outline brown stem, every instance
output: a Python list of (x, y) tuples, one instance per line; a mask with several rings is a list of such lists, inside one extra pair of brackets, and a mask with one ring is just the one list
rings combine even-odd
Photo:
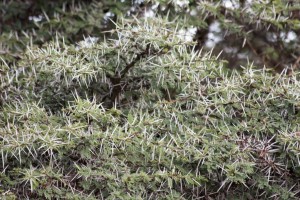
[(133, 61), (126, 65), (125, 69), (120, 72), (122, 73), (116, 72), (116, 73), (114, 77), (109, 77), (113, 86), (111, 94), (111, 100), (112, 104), (116, 104), (114, 103), (119, 102), (119, 96), (122, 90), (122, 80), (126, 75), (131, 68), (134, 67), (135, 64), (150, 53), (150, 44), (147, 44), (146, 49), (142, 52), (136, 56), (136, 57)]

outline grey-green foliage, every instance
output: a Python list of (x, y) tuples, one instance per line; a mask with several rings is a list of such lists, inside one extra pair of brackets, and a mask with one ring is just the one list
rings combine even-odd
[[(198, 28), (197, 34), (194, 39), (198, 42), (198, 49), (205, 47), (205, 43), (209, 41), (222, 40), (217, 42), (213, 52), (216, 56), (223, 50), (221, 57), (229, 62), (229, 67), (239, 67), (246, 64), (248, 59), (257, 65), (270, 67), (279, 71), (288, 69), (292, 71), (299, 69), (299, 47), (300, 23), (300, 2), (295, 0), (261, 0), (257, 1), (249, 0), (200, 0), (178, 1), (163, 1), (151, 0), (150, 2), (158, 5), (157, 12), (163, 15), (167, 13), (172, 17), (187, 19), (181, 21), (184, 26), (188, 27), (192, 25)], [(218, 30), (214, 30), (217, 24), (219, 23)]]
[(98, 36), (102, 35), (102, 31), (110, 27), (108, 23), (104, 23), (103, 17), (104, 15), (104, 10), (109, 9), (115, 13), (119, 13), (115, 11), (121, 8), (120, 2), (113, 3), (109, 1), (95, 1), (59, 0), (54, 2), (52, 1), (18, 1), (4, 1), (0, 2), (0, 55), (9, 63), (15, 63), (20, 57), (26, 48), (26, 46), (41, 45), (52, 40), (54, 36), (63, 37), (66, 43), (74, 43), (85, 36), (90, 35)]
[[(25, 2), (21, 0), (0, 2), (0, 53), (6, 61), (11, 66), (19, 59), (27, 45), (36, 45), (40, 47), (43, 43), (51, 41), (55, 35), (64, 38), (66, 44), (75, 43), (89, 35), (102, 39), (104, 30), (110, 30), (114, 27), (110, 20), (105, 20), (107, 13), (114, 14), (109, 18), (114, 21), (123, 15), (140, 17), (144, 15), (146, 10), (162, 16), (168, 15), (170, 19), (176, 18), (183, 28), (193, 27), (198, 29), (194, 39), (197, 43), (197, 49), (205, 48), (205, 43), (214, 40), (220, 40), (214, 48), (213, 54), (217, 55), (222, 51), (221, 58), (227, 60), (230, 68), (243, 66), (249, 60), (257, 65), (274, 68), (278, 71), (289, 69), (291, 73), (299, 68), (299, 40), (296, 36), (300, 34), (300, 7), (298, 1), (286, 0), (262, 0), (258, 1), (234, 0), (193, 0), (175, 1), (149, 0), (141, 1), (97, 0), (73, 0), (39, 1), (29, 0)], [(214, 33), (212, 26), (219, 24), (218, 33)], [(35, 22), (34, 17), (41, 19)], [(217, 34), (215, 38), (210, 37)]]
[(5, 198), (51, 199), (55, 198), (80, 199), (189, 199), (201, 197), (220, 199), (253, 199), (270, 197), (280, 199), (296, 199), (299, 186), (299, 98), (300, 86), (297, 73), (291, 76), (273, 74), (264, 69), (256, 70), (251, 66), (246, 67), (241, 73), (225, 69), (222, 62), (207, 54), (193, 51), (193, 43), (183, 42), (175, 26), (164, 19), (157, 18), (145, 20), (121, 20), (111, 32), (117, 38), (89, 45), (75, 46), (62, 45), (58, 42), (49, 43), (40, 48), (29, 48), (15, 68), (10, 70), (3, 61), (1, 68), (1, 110), (0, 114), (1, 160), (1, 181), (0, 190)]

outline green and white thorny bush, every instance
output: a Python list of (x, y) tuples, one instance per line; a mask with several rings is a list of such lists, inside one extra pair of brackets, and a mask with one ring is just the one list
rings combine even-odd
[(90, 40), (89, 44), (68, 45), (55, 41), (40, 48), (35, 47), (29, 48), (14, 68), (9, 68), (3, 61), (1, 65), (0, 130), (1, 169), (0, 190), (3, 198), (18, 199), (83, 199), (195, 199), (199, 198), (214, 199), (299, 199), (300, 178), (299, 155), (299, 121), (300, 91), (299, 74), (295, 73), (289, 76), (284, 74), (274, 74), (265, 69), (255, 69), (251, 64), (241, 71), (231, 70), (223, 67), (224, 62), (209, 54), (195, 51), (193, 42), (185, 42), (179, 34), (180, 27), (175, 23), (160, 18), (146, 19), (120, 20), (110, 33), (111, 37), (102, 41)]

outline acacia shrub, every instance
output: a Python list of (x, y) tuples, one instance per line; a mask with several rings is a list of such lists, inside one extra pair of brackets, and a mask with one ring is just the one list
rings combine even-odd
[(177, 28), (165, 19), (156, 18), (144, 20), (121, 20), (110, 33), (116, 38), (77, 47), (68, 45), (55, 41), (45, 45), (41, 48), (29, 48), (12, 71), (3, 61), (1, 65), (1, 83), (6, 86), (1, 89), (0, 135), (1, 139), (1, 192), (3, 198), (12, 198), (49, 199), (56, 198), (79, 199), (83, 198), (96, 199), (159, 199), (163, 198), (176, 199), (188, 199), (200, 197), (222, 199), (236, 198), (251, 199), (263, 198), (292, 199), (299, 198), (299, 165), (298, 161), (299, 149), (299, 75), (274, 74), (265, 69), (256, 69), (252, 66), (248, 66), (241, 72), (224, 68), (223, 62), (207, 53), (196, 52), (194, 48), (195, 43), (182, 41)]

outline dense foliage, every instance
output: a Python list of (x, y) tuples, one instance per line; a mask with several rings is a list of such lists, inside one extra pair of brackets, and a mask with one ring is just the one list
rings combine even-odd
[[(61, 1), (46, 3), (50, 10), (44, 10), (44, 2), (27, 1), (33, 13), (41, 11), (48, 17), (46, 21), (20, 24), (20, 29), (14, 34), (8, 33), (11, 16), (17, 16), (23, 9), (17, 9), (3, 21), (1, 39), (8, 38), (3, 45), (5, 53), (0, 62), (0, 193), (4, 199), (160, 199), (299, 199), (300, 177), (299, 152), (300, 133), (299, 128), (300, 90), (299, 73), (284, 67), (282, 73), (275, 73), (272, 69), (263, 67), (258, 68), (250, 64), (237, 70), (230, 69), (230, 62), (221, 60), (222, 55), (214, 54), (217, 50), (200, 49), (201, 43), (198, 37), (202, 30), (209, 30), (207, 19), (224, 19), (228, 14), (241, 12), (242, 7), (223, 12), (224, 6), (213, 1), (190, 2), (180, 6), (173, 1), (156, 4), (159, 14), (169, 11), (169, 16), (148, 18), (118, 15), (117, 22), (94, 21), (109, 8), (114, 8), (115, 14), (125, 12), (128, 2), (77, 2)], [(186, 41), (182, 34), (182, 27), (191, 25), (204, 26), (198, 30), (194, 41)], [(229, 25), (227, 34), (245, 39), (256, 31), (242, 32), (235, 23), (221, 25)], [(201, 14), (209, 16), (196, 24), (192, 17), (180, 18), (196, 4)], [(284, 46), (293, 57), (298, 47), (297, 40)], [(283, 4), (292, 6), (292, 2), (274, 1), (272, 6), (277, 9)], [(2, 12), (13, 8), (13, 1), (1, 4), (7, 6)], [(74, 25), (82, 21), (81, 26), (68, 26), (67, 20), (74, 20)], [(135, 4), (135, 11), (143, 6), (150, 6), (150, 4)], [(290, 21), (286, 21), (279, 29), (284, 29)], [(289, 27), (296, 31), (297, 22)], [(82, 39), (82, 34), (86, 34), (84, 40), (80, 42), (76, 39)], [(174, 19), (174, 12), (179, 13), (179, 17)], [(278, 23), (270, 20), (266, 25)], [(100, 38), (88, 37), (89, 33)], [(260, 34), (266, 33), (262, 28)], [(24, 36), (18, 36), (22, 31)], [(248, 22), (252, 26), (255, 22)]]
[(203, 0), (173, 0), (169, 1), (147, 0), (110, 0), (102, 1), (78, 0), (32, 1), (11, 0), (0, 2), (0, 41), (2, 45), (0, 55), (10, 62), (14, 62), (28, 45), (40, 45), (57, 37), (63, 37), (66, 43), (75, 43), (90, 35), (103, 38), (105, 31), (114, 28), (114, 24), (110, 20), (114, 21), (119, 18), (137, 16), (135, 17), (166, 15), (171, 19), (177, 18), (181, 28), (188, 28), (192, 26), (198, 29), (194, 39), (197, 43), (197, 49), (205, 49), (209, 50), (214, 47), (213, 55), (217, 55), (222, 51), (221, 58), (227, 60), (229, 68), (247, 64), (248, 60), (256, 65), (273, 68), (280, 72), (286, 69), (291, 73), (299, 68), (300, 62), (300, 41), (298, 37), (300, 33), (300, 2), (296, 0)]

